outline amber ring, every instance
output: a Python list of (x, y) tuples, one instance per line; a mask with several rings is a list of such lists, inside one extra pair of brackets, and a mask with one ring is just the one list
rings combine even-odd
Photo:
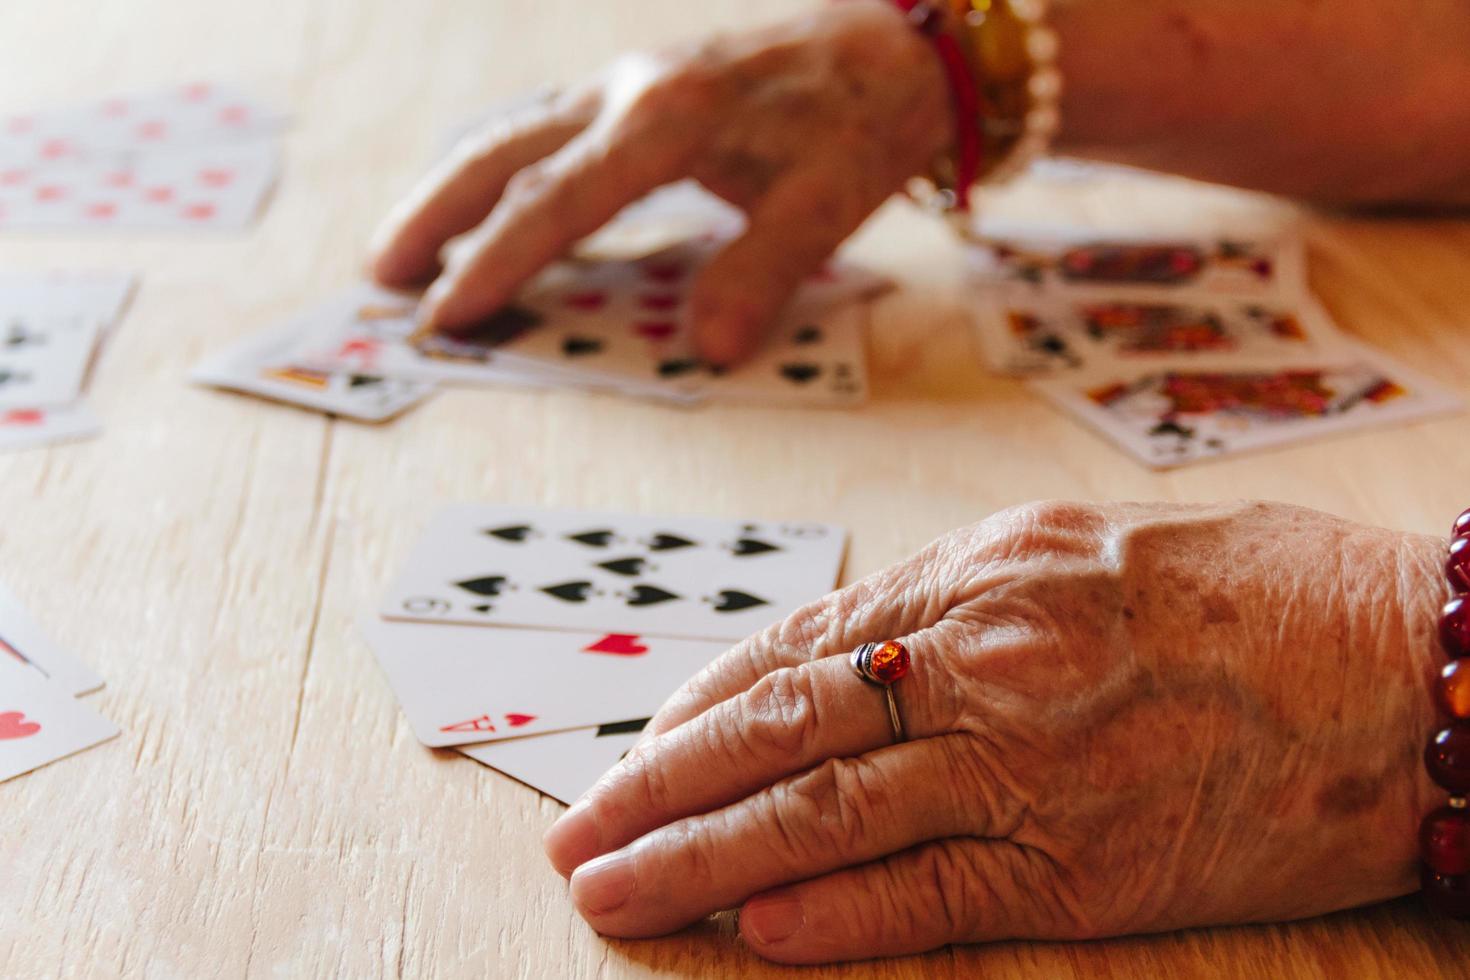
[(905, 730), (892, 685), (909, 673), (911, 662), (909, 653), (903, 644), (895, 640), (864, 643), (850, 654), (850, 664), (857, 675), (865, 681), (883, 689), (895, 742), (906, 741)]

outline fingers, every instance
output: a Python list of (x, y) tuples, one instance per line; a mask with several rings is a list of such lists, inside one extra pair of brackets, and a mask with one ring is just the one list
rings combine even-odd
[(424, 320), (431, 328), (452, 333), (488, 316), (509, 301), (518, 287), (577, 242), (610, 220), (620, 209), (657, 187), (684, 176), (691, 134), (678, 128), (614, 127), (611, 132), (595, 124), (550, 157), (524, 168), (511, 179), (501, 200), (424, 298)]
[(462, 140), (446, 160), (434, 168), (390, 214), (373, 239), (371, 272), (383, 285), (401, 287), (421, 283), (438, 272), (442, 247), (452, 238), (478, 225), (501, 197), (508, 182), (518, 171), (557, 151), (590, 123), (598, 105), (595, 95), (590, 92), (532, 105)]
[(829, 760), (819, 768), (777, 784), (728, 808), (663, 827), (628, 846), (578, 868), (571, 880), (571, 895), (580, 912), (602, 934), (626, 937), (652, 936), (672, 931), (715, 911), (733, 907), (755, 892), (786, 882), (799, 881), (938, 838), (986, 831), (986, 820), (966, 798), (953, 775), (951, 740), (942, 738), (898, 744), (859, 758)]
[(862, 643), (906, 636), (937, 623), (949, 608), (955, 582), (938, 558), (942, 539), (910, 559), (890, 566), (795, 612), (791, 617), (740, 643), (705, 668), (673, 694), (647, 727), (645, 739), (667, 732), (714, 705), (736, 695), (776, 669), (851, 651)]
[(872, 200), (859, 181), (843, 181), (844, 166), (825, 160), (779, 179), (751, 213), (747, 230), (713, 259), (699, 275), (690, 300), (696, 348), (701, 357), (716, 365), (730, 365), (748, 356), (759, 346), (769, 325), (794, 294), (804, 278), (816, 270), (883, 200)]
[(923, 952), (952, 943), (992, 941), (1009, 938), (1045, 938), (1065, 934), (1054, 923), (1066, 914), (1063, 896), (1045, 859), (1038, 853), (1004, 841), (953, 838), (924, 845), (863, 866), (849, 868), (760, 895), (747, 902), (741, 910), (740, 931), (747, 944), (762, 957), (784, 963), (803, 964), (858, 960)]
[[(832, 657), (769, 673), (746, 691), (723, 702), (662, 737), (642, 744), (616, 766), (549, 830), (544, 841), (548, 857), (563, 876), (597, 856), (622, 847), (646, 833), (684, 817), (711, 812), (830, 759), (852, 757), (891, 744), (894, 740), (884, 692), (855, 675), (845, 657)], [(917, 664), (923, 665), (894, 688), (909, 738), (922, 738), (948, 730), (951, 719), (931, 710), (924, 691), (950, 684), (943, 676), (920, 677), (922, 673), (944, 673), (938, 660), (926, 654), (927, 642), (922, 634), (907, 640)]]

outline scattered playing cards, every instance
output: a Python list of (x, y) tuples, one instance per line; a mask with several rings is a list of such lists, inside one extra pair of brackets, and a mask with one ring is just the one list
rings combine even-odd
[(1150, 467), (1170, 467), (1382, 424), (1411, 421), (1459, 410), (1459, 400), (1441, 387), (1344, 335), (1306, 288), (1300, 244), (1282, 239), (1112, 240), (1053, 232), (1050, 236), (999, 239), (972, 250), (977, 341), (986, 359), (997, 372), (1034, 377), (1031, 388)]
[(457, 746), (476, 759), (566, 801), (577, 796), (630, 746), (646, 720), (678, 686), (734, 643), (827, 593), (836, 585), (845, 548), (846, 533), (832, 525), (560, 511), (509, 505), (461, 505), (438, 514), (388, 590), (377, 618), (364, 621), (363, 630), (418, 739), (429, 746)]
[(276, 179), (279, 156), (278, 137), (285, 117), (230, 89), (212, 84), (191, 84), (156, 92), (43, 111), (13, 113), (0, 119), (0, 230), (234, 230), (246, 227), (254, 219)]
[(681, 406), (712, 402), (746, 402), (769, 406), (843, 407), (862, 403), (868, 394), (862, 311), (857, 302), (886, 288), (883, 278), (836, 261), (809, 280), (773, 328), (770, 341), (752, 360), (726, 372), (705, 365), (694, 352), (687, 310), (689, 289), (698, 270), (720, 246), (717, 237), (703, 237), (636, 258), (570, 258), (554, 264), (523, 290), (518, 299), (463, 336), (422, 335), (417, 326), (417, 298), (363, 284), (200, 364), (192, 377), (201, 383), (257, 394), (356, 419), (379, 421), (423, 399), (434, 385), (496, 385), (580, 388), (655, 399)]
[(107, 740), (118, 733), (118, 728), (76, 698), (101, 687), (102, 679), (49, 639), (6, 588), (0, 585), (0, 782)]
[(93, 436), (101, 424), (81, 398), (101, 345), (118, 320), (133, 289), (134, 277), (125, 273), (32, 273), (0, 272), (0, 451), (36, 447)]

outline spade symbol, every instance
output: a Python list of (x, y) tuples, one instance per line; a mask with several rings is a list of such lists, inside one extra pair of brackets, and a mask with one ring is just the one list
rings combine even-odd
[(472, 607), (472, 611), (482, 614), (488, 614), (492, 612), (494, 608), (493, 605), (487, 604), (483, 604)]
[(781, 375), (791, 381), (800, 384), (805, 384), (815, 379), (822, 373), (822, 369), (817, 365), (805, 363), (781, 365), (780, 371)]
[(380, 376), (353, 374), (349, 378), (348, 385), (350, 389), (357, 389), (382, 385), (385, 379)]
[(730, 548), (733, 555), (739, 557), (754, 555), (781, 550), (779, 546), (756, 539), (750, 538), (740, 538)]
[(657, 533), (649, 539), (648, 546), (653, 552), (666, 551), (695, 546), (696, 542), (673, 534), (665, 533)]
[(458, 587), (476, 595), (491, 597), (499, 595), (504, 588), (509, 583), (505, 576), (495, 575), (466, 580), (454, 583)]
[(502, 308), (488, 318), (474, 325), (472, 334), (474, 341), (498, 345), (509, 341), (543, 322), (543, 316), (522, 307), (511, 305)]
[(589, 581), (570, 581), (542, 588), (542, 591), (565, 602), (579, 603), (584, 602), (592, 592), (593, 584)]
[(819, 342), (822, 338), (822, 334), (820, 328), (814, 325), (806, 325), (797, 330), (793, 336), (793, 343), (800, 345), (805, 345)]
[(532, 534), (533, 530), (529, 525), (514, 525), (484, 530), (485, 534), (510, 542), (522, 543)]
[(14, 348), (23, 346), (32, 343), (39, 343), (44, 341), (44, 335), (33, 335), (29, 333), (21, 325), (12, 325), (8, 331), (4, 341), (4, 346)]
[(568, 539), (591, 547), (603, 548), (607, 547), (614, 537), (615, 531), (608, 529), (598, 529), (566, 535)]
[(723, 590), (712, 600), (714, 611), (723, 613), (740, 611), (757, 606), (768, 604), (767, 600), (736, 590)]
[(696, 359), (686, 358), (662, 361), (657, 366), (657, 374), (663, 378), (671, 378), (686, 374), (699, 368), (700, 362)]
[(603, 348), (603, 343), (599, 339), (574, 336), (568, 336), (562, 343), (563, 354), (568, 357), (584, 356), (599, 353)]
[(680, 599), (679, 596), (656, 586), (640, 584), (634, 586), (628, 596), (627, 605), (635, 607), (654, 605), (668, 601)]
[(599, 563), (598, 566), (616, 574), (630, 577), (640, 575), (649, 564), (646, 559), (636, 556)]

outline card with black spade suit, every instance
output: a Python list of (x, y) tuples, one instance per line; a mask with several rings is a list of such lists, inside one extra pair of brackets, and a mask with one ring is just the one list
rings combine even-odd
[[(834, 588), (845, 549), (846, 532), (835, 526), (811, 522), (749, 521), (702, 517), (677, 517), (548, 510), (518, 505), (456, 505), (435, 517), (388, 591), (380, 611), (388, 619), (607, 632), (735, 641), (780, 620)], [(590, 722), (631, 715), (605, 712)]]

